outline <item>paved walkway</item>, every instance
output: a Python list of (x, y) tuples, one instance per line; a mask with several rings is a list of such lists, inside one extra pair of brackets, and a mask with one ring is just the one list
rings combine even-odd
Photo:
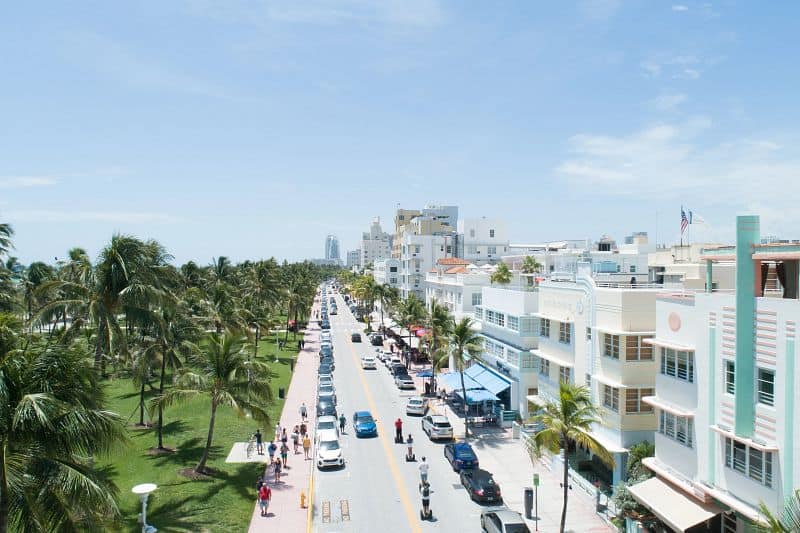
[[(272, 491), (272, 498), (267, 517), (260, 516), (260, 511), (256, 502), (254, 509), (249, 529), (249, 533), (264, 532), (303, 532), (307, 530), (309, 509), (300, 507), (300, 493), (305, 492), (307, 506), (309, 501), (309, 492), (314, 461), (305, 459), (301, 448), (298, 454), (293, 454), (291, 438), (289, 444), (290, 449), (286, 468), (281, 475), (281, 482), (276, 484), (270, 467), (266, 478)], [(310, 321), (305, 333), (305, 349), (298, 354), (291, 382), (288, 389), (279, 425), (287, 428), (287, 433), (291, 434), (292, 428), (301, 422), (299, 411), (302, 403), (306, 402), (308, 417), (307, 428), (312, 435), (315, 424), (316, 371), (317, 371), (320, 330), (315, 321)], [(253, 486), (253, 500), (256, 501), (255, 488)], [(316, 301), (312, 313), (318, 305)], [(265, 442), (265, 448), (269, 443)]]

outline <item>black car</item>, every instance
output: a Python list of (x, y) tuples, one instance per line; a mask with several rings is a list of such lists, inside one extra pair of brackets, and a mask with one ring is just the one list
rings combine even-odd
[(395, 376), (403, 374), (408, 374), (408, 371), (405, 365), (401, 364), (394, 364), (390, 367), (390, 371), (393, 376)]
[(383, 336), (380, 334), (374, 334), (371, 338), (371, 344), (375, 346), (382, 346), (383, 344)]
[(460, 474), (461, 483), (465, 487), (473, 501), (484, 502), (493, 502), (502, 503), (502, 497), (499, 485), (496, 484), (491, 473), (481, 469), (463, 469)]
[(331, 399), (323, 398), (318, 401), (316, 408), (317, 417), (326, 416), (332, 416), (337, 417), (337, 413), (335, 404)]
[(334, 369), (333, 369), (332, 365), (328, 364), (321, 364), (318, 370), (318, 374), (332, 374)]
[(358, 333), (352, 333), (351, 336), (351, 341), (354, 342), (362, 342), (361, 335)]

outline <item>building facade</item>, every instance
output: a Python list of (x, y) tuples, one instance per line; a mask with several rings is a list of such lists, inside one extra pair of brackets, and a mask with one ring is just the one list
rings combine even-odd
[(486, 269), (479, 268), (462, 259), (449, 257), (438, 260), (435, 266), (426, 273), (425, 280), (425, 302), (428, 309), (434, 299), (438, 303), (445, 306), (457, 321), (466, 316), (472, 317), (474, 312), (474, 306), (480, 304), (482, 288), (490, 285), (490, 272)]
[(362, 234), (360, 253), (360, 266), (366, 268), (368, 265), (373, 264), (377, 261), (391, 257), (392, 249), (392, 236), (382, 230), (380, 223), (380, 218), (374, 218), (370, 227), (369, 231)]
[(401, 263), (398, 259), (390, 258), (375, 261), (372, 275), (378, 285), (388, 285), (395, 288), (399, 288), (401, 271)]
[(357, 268), (361, 268), (361, 252), (360, 248), (355, 250), (351, 250), (347, 252), (346, 265), (347, 269)]
[(423, 302), (425, 301), (425, 274), (440, 260), (447, 256), (449, 240), (447, 235), (433, 235), (405, 233), (401, 245), (401, 256), (399, 260), (401, 265), (399, 280), (399, 290), (402, 298), (407, 298), (412, 293)]
[[(705, 291), (693, 294), (664, 292), (657, 300), (656, 336), (652, 341), (658, 360), (655, 394), (643, 399), (654, 408), (658, 420), (655, 457), (643, 461), (657, 476), (629, 489), (632, 495), (672, 528), (690, 526), (692, 531), (720, 531), (727, 533), (750, 531), (763, 518), (757, 509), (761, 501), (775, 514), (781, 514), (784, 500), (800, 485), (800, 425), (795, 408), (800, 400), (800, 371), (796, 362), (796, 337), (800, 314), (798, 287), (800, 283), (800, 243), (760, 244), (758, 216), (738, 216), (736, 246), (706, 249), (701, 253), (706, 265)], [(735, 291), (713, 289), (714, 270), (722, 264), (735, 262)], [(694, 523), (681, 522), (687, 516), (702, 518)], [(767, 281), (778, 277), (777, 287), (768, 288)]]
[(489, 264), (495, 264), (500, 261), (501, 257), (508, 254), (509, 241), (505, 221), (500, 219), (489, 219), (484, 217), (459, 220), (456, 255), (476, 265)]
[(660, 287), (643, 284), (631, 284), (601, 281), (592, 273), (591, 264), (578, 264), (578, 271), (572, 279), (556, 278), (540, 282), (538, 292), (539, 299), (537, 316), (539, 320), (538, 348), (533, 351), (538, 377), (538, 398), (532, 398), (535, 404), (557, 399), (559, 395), (559, 383), (563, 381), (587, 386), (600, 415), (600, 422), (592, 426), (591, 435), (614, 456), (615, 465), (606, 475), (606, 482), (614, 486), (625, 477), (628, 447), (643, 441), (653, 441), (657, 420), (652, 407), (641, 399), (654, 393), (657, 367), (652, 346), (645, 341), (655, 336), (655, 301)]
[(496, 393), (505, 409), (517, 411), (524, 420), (530, 415), (528, 397), (534, 397), (538, 395), (537, 385), (538, 377), (535, 358), (532, 351), (538, 347), (538, 295), (534, 287), (525, 288), (504, 288), (483, 286), (481, 293), (481, 299), (474, 304), (474, 316), (483, 341), (483, 362), (487, 368), (500, 375), (508, 383), (508, 387)]

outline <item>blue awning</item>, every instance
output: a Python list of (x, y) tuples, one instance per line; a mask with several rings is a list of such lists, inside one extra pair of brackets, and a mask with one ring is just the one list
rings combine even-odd
[[(477, 389), (473, 390), (466, 390), (467, 398), (467, 403), (471, 405), (479, 403), (486, 401), (500, 401), (495, 395), (484, 389)], [(461, 390), (458, 389), (454, 392), (461, 398)]]
[[(450, 373), (439, 374), (437, 377), (437, 381), (439, 385), (451, 390), (461, 390), (461, 380), (459, 372), (448, 372)], [(465, 371), (464, 376), (464, 385), (467, 390), (483, 388), (482, 385), (470, 377), (469, 377)]]
[(505, 390), (511, 386), (511, 382), (507, 379), (489, 369), (480, 363), (476, 363), (465, 371), (465, 376), (467, 375), (487, 390), (493, 394), (497, 394)]

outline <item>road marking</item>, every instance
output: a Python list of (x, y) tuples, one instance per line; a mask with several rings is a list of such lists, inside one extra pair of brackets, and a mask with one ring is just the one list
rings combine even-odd
[[(401, 503), (406, 514), (407, 519), (412, 531), (417, 532), (422, 531), (416, 512), (412, 509), (412, 505), (406, 489), (401, 479), (397, 462), (391, 452), (392, 449), (387, 437), (387, 432), (384, 430), (383, 425), (380, 421), (376, 420), (376, 425), (378, 428), (379, 438), (383, 446), (385, 454), (388, 460), (391, 474), (397, 488)], [(364, 372), (357, 363), (358, 359), (353, 343), (348, 338), (348, 343), (351, 351), (351, 355), (363, 387), (371, 412), (377, 413), (377, 409), (368, 384), (366, 380)]]
[(329, 523), (331, 519), (330, 512), (330, 502), (326, 500), (322, 502), (322, 522), (325, 523)]
[(340, 504), (341, 520), (344, 521), (349, 521), (350, 519), (349, 504), (348, 500), (340, 500)]

